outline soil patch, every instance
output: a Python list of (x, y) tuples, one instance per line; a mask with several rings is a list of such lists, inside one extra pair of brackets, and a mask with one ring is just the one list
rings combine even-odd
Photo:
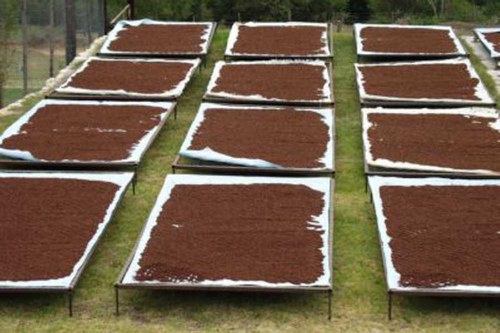
[(184, 24), (176, 25), (172, 24), (166, 25), (161, 24), (149, 25), (131, 26), (127, 26), (117, 34), (117, 38), (110, 43), (109, 47), (110, 51), (169, 54), (174, 53), (178, 54), (189, 53), (201, 53), (203, 49), (202, 45), (205, 41), (203, 37), (208, 26), (197, 24)]
[(247, 96), (258, 95), (267, 100), (276, 99), (287, 101), (316, 101), (321, 100), (326, 97), (323, 93), (323, 88), (326, 83), (323, 73), (326, 69), (325, 66), (317, 65), (294, 64), (260, 64), (256, 65), (244, 64), (227, 64), (222, 67), (218, 78), (212, 92), (217, 93), (227, 93), (239, 96)]
[(500, 193), (500, 186), (416, 186), (408, 187), (386, 186), (380, 189), (388, 233), (391, 238), (392, 259), (396, 269), (401, 275), (400, 283), (404, 286), (432, 288), (451, 285), (500, 286), (500, 238), (498, 232), (500, 228), (500, 207), (498, 200)]
[(145, 281), (154, 280), (166, 282), (215, 280), (224, 279), (254, 281), (264, 281), (272, 283), (314, 283), (323, 273), (322, 259), (323, 261), (321, 232), (307, 229), (309, 221), (321, 214), (325, 204), (322, 193), (301, 185), (265, 184), (253, 185), (178, 185), (173, 188), (170, 198), (165, 204), (139, 263), (140, 269), (135, 276), (136, 280)]
[(496, 121), (490, 118), (456, 115), (442, 115), (434, 114), (430, 115), (384, 114), (369, 114), (368, 118), (372, 125), (368, 131), (368, 135), (371, 146), (371, 152), (374, 159), (382, 159), (426, 165), (462, 169), (480, 169), (500, 172), (500, 132), (489, 126)]
[(48, 105), (38, 110), (27, 123), (22, 126), (19, 133), (4, 140), (0, 147), (8, 149), (28, 151), (37, 159), (52, 161), (72, 160), (85, 161), (116, 161), (128, 158), (137, 143), (161, 122), (161, 114), (165, 112), (163, 108), (134, 105), (87, 105), (69, 104), (67, 105)]
[(239, 25), (238, 36), (232, 49), (232, 53), (250, 55), (264, 55), (297, 56), (325, 55), (324, 47), (328, 45), (328, 41), (322, 37), (326, 32), (326, 27), (306, 26), (289, 26), (285, 27), (275, 26), (249, 26)]
[(453, 40), (450, 36), (448, 30), (444, 30), (413, 28), (370, 27), (366, 27), (361, 30), (360, 35), (362, 39), (363, 50), (369, 52), (392, 53), (433, 54), (439, 54), (454, 53), (458, 52), (455, 44)]
[(500, 32), (497, 32), (493, 33), (484, 33), (484, 38), (485, 36), (486, 40), (493, 44), (494, 49), (496, 52), (500, 52)]
[(75, 265), (83, 255), (88, 243), (97, 231), (97, 227), (103, 221), (107, 210), (119, 187), (115, 184), (102, 182), (66, 179), (44, 179), (0, 178), (1, 193), (0, 208), (2, 215), (0, 222), (0, 247), (2, 254), (0, 258), (0, 281), (21, 281), (42, 280), (62, 278), (71, 274)]
[(159, 94), (177, 87), (186, 76), (193, 65), (189, 63), (177, 62), (156, 62), (117, 60), (111, 61), (95, 60), (91, 60), (86, 68), (82, 71), (76, 74), (63, 87), (79, 88), (91, 90), (123, 90), (127, 92), (150, 94)]
[(480, 81), (476, 78), (472, 78), (470, 72), (465, 64), (424, 64), (420, 65), (371, 66), (362, 67), (358, 67), (364, 78), (363, 86), (367, 94), (381, 96), (407, 98), (457, 99), (470, 100), (481, 100), (475, 94), (475, 89), (478, 85)]
[(328, 126), (323, 122), (323, 118), (320, 114), (313, 112), (297, 111), (291, 108), (278, 110), (260, 109), (214, 109), (205, 110), (205, 118), (194, 135), (189, 149), (198, 150), (209, 148), (217, 152), (234, 157), (260, 159), (285, 167), (308, 168), (322, 168), (325, 164), (319, 160), (324, 156), (330, 139)]

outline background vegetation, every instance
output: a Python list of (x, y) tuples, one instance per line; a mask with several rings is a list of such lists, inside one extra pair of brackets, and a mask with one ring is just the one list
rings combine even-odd
[[(494, 23), (498, 22), (500, 14), (500, 0), (494, 0), (261, 0), (257, 1), (241, 0), (136, 0), (140, 17), (151, 17), (163, 19), (190, 20), (214, 19), (218, 21), (222, 20), (230, 22), (238, 20), (239, 16), (243, 20), (286, 20), (290, 16), (295, 20), (315, 21), (337, 19), (343, 16), (349, 17), (353, 20), (362, 19), (370, 19), (387, 21), (400, 19), (435, 22), (447, 20), (470, 21), (478, 21)], [(109, 5), (113, 12), (123, 6), (124, 0), (108, 0)]]

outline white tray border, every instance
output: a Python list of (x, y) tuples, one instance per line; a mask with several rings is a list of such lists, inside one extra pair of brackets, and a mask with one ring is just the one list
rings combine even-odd
[[(207, 161), (254, 167), (269, 168), (285, 168), (261, 159), (255, 159), (239, 157), (235, 157), (217, 152), (209, 148), (201, 150), (196, 150), (188, 149), (191, 145), (194, 136), (205, 119), (205, 112), (209, 109), (264, 110), (281, 110), (288, 109), (288, 107), (278, 106), (248, 106), (209, 103), (202, 103), (189, 129), (186, 137), (180, 149), (180, 155), (189, 158)], [(333, 108), (312, 108), (296, 107), (292, 108), (298, 112), (313, 112), (321, 115), (323, 119), (323, 123), (328, 127), (329, 138), (325, 152), (321, 160), (325, 167), (313, 168), (311, 170), (333, 169), (334, 148), (333, 127), (334, 129)]]
[(109, 160), (75, 160), (69, 159), (53, 161), (35, 158), (30, 152), (25, 150), (9, 149), (1, 147), (3, 141), (20, 133), (22, 127), (29, 122), (31, 118), (41, 109), (47, 106), (54, 105), (65, 105), (69, 108), (73, 105), (85, 105), (134, 106), (146, 106), (165, 109), (160, 115), (160, 123), (164, 121), (168, 114), (174, 109), (176, 103), (170, 102), (153, 102), (131, 101), (90, 101), (68, 100), (54, 100), (46, 99), (41, 101), (24, 114), (3, 132), (0, 136), (0, 155), (14, 159), (18, 159), (32, 161), (51, 162), (55, 163), (60, 162), (80, 162), (91, 163), (95, 162), (112, 163), (133, 162), (138, 164), (148, 145), (151, 141), (155, 132), (160, 128), (159, 124), (152, 128), (137, 142), (133, 146), (127, 158), (119, 160), (107, 161)]
[(331, 287), (330, 254), (331, 245), (329, 240), (330, 234), (330, 222), (329, 209), (332, 204), (331, 191), (331, 179), (326, 177), (320, 178), (260, 177), (191, 175), (183, 175), (170, 175), (166, 177), (163, 187), (149, 216), (131, 261), (124, 274), (121, 285), (138, 285), (136, 284), (149, 285), (162, 284), (158, 281), (138, 281), (134, 279), (135, 274), (140, 268), (139, 262), (150, 238), (164, 205), (167, 201), (173, 188), (177, 185), (231, 185), (266, 184), (303, 185), (317, 191), (322, 192), (325, 204), (321, 215), (313, 219), (315, 220), (308, 223), (310, 227), (324, 231), (322, 235), (323, 245), (321, 249), (323, 256), (323, 274), (313, 283), (304, 284), (284, 283), (272, 283), (264, 281), (242, 281), (229, 279), (215, 280), (205, 280), (197, 282), (189, 282), (183, 281), (175, 282), (177, 286), (198, 287), (212, 286), (223, 287), (234, 287), (247, 286), (275, 288), (300, 287)]
[[(453, 172), (492, 175), (500, 175), (500, 173), (491, 170), (473, 169), (462, 169), (443, 167), (390, 160), (381, 158), (379, 159), (374, 159), (371, 150), (371, 143), (369, 139), (368, 132), (372, 125), (368, 118), (370, 114), (385, 114), (416, 115), (442, 114), (451, 115), (458, 115), (489, 118), (496, 119), (497, 126), (500, 126), (500, 120), (495, 109), (478, 107), (450, 109), (429, 109), (425, 108), (413, 109), (390, 109), (378, 107), (376, 108), (362, 108), (362, 136), (364, 145), (364, 154), (366, 163), (371, 166), (386, 168), (393, 168), (406, 170), (446, 172)], [(496, 129), (496, 127), (491, 126)]]
[(486, 38), (484, 34), (491, 33), (500, 33), (500, 27), (496, 27), (492, 28), (477, 28), (473, 30), (476, 32), (476, 36), (477, 36), (488, 51), (490, 53), (490, 57), (493, 58), (500, 58), (500, 52), (496, 51), (494, 46), (493, 43), (489, 42)]
[[(311, 103), (315, 102), (322, 103), (333, 103), (333, 93), (331, 89), (331, 79), (329, 69), (327, 62), (319, 60), (266, 60), (264, 61), (233, 61), (229, 62), (223, 61), (218, 61), (215, 65), (211, 78), (207, 87), (206, 96), (222, 98), (227, 98), (229, 101), (233, 99), (256, 101), (260, 100), (266, 102), (266, 101), (283, 102), (298, 102)], [(241, 66), (264, 65), (290, 65), (293, 64), (314, 66), (323, 66), (323, 78), (325, 82), (322, 89), (323, 97), (317, 100), (288, 100), (276, 98), (266, 98), (260, 95), (243, 95), (224, 92), (214, 92), (213, 90), (217, 85), (217, 81), (219, 78), (222, 67), (227, 66)]]
[[(354, 30), (357, 54), (360, 56), (437, 56), (435, 55), (443, 56), (447, 55), (452, 56), (466, 56), (467, 52), (462, 45), (459, 39), (451, 26), (423, 25), (409, 25), (387, 24), (368, 24), (356, 23), (354, 26)], [(448, 31), (449, 36), (456, 46), (456, 52), (436, 53), (414, 52), (386, 52), (364, 51), (363, 40), (361, 37), (361, 33), (364, 28), (383, 28), (406, 29), (438, 30), (443, 30)]]
[[(225, 52), (225, 56), (236, 56), (269, 57), (308, 58), (327, 57), (331, 57), (332, 55), (329, 44), (328, 32), (329, 26), (327, 23), (291, 22), (235, 22), (232, 26), (230, 31), (226, 49)], [(321, 53), (305, 55), (281, 54), (283, 55), (269, 54), (254, 54), (233, 52), (233, 49), (239, 37), (239, 29), (241, 26), (252, 27), (321, 27), (325, 29), (322, 35), (322, 41), (323, 45)]]
[(106, 214), (93, 236), (88, 242), (85, 250), (80, 259), (76, 262), (70, 275), (60, 278), (43, 280), (21, 281), (0, 281), (0, 288), (52, 288), (69, 289), (82, 268), (86, 260), (90, 257), (93, 247), (97, 242), (110, 222), (112, 215), (128, 185), (133, 179), (133, 172), (106, 172), (100, 173), (92, 172), (93, 173), (72, 172), (0, 172), (0, 178), (20, 178), (37, 179), (41, 178), (46, 179), (71, 179), (102, 182), (109, 183), (113, 183), (119, 186), (114, 198), (110, 203), (107, 209)]
[[(419, 102), (427, 103), (425, 102), (459, 103), (475, 105), (479, 103), (488, 104), (494, 104), (493, 100), (489, 94), (481, 79), (473, 67), (469, 60), (461, 58), (456, 58), (456, 59), (422, 61), (400, 62), (363, 64), (355, 63), (356, 77), (359, 95), (362, 100), (385, 101), (396, 101)], [(459, 99), (441, 98), (415, 98), (395, 97), (379, 95), (367, 94), (364, 87), (364, 78), (360, 68), (368, 67), (397, 66), (407, 66), (434, 65), (450, 64), (465, 64), (471, 77), (479, 80), (479, 81), (475, 88), (475, 94), (480, 100)]]
[[(140, 20), (120, 20), (109, 33), (100, 51), (101, 54), (119, 55), (122, 54), (144, 54), (173, 55), (196, 54), (202, 55), (208, 52), (208, 49), (210, 40), (210, 36), (214, 28), (214, 22), (185, 22), (163, 21), (148, 19), (144, 19)], [(202, 41), (200, 45), (203, 49), (199, 52), (190, 53), (178, 52), (155, 52), (133, 51), (115, 51), (110, 49), (112, 42), (118, 39), (118, 34), (123, 30), (125, 30), (129, 27), (137, 27), (143, 25), (205, 25), (206, 29), (201, 37)]]
[[(175, 98), (181, 95), (194, 74), (196, 68), (200, 65), (201, 61), (200, 58), (175, 60), (171, 59), (155, 59), (133, 58), (125, 58), (121, 59), (96, 57), (94, 56), (87, 59), (81, 67), (76, 71), (58, 88), (57, 87), (55, 92), (67, 94), (75, 94), (98, 95), (105, 96), (105, 95), (138, 97), (163, 98)], [(92, 61), (119, 62), (152, 62), (175, 63), (186, 63), (191, 65), (191, 66), (183, 80), (182, 80), (175, 86), (172, 89), (164, 91), (160, 93), (144, 93), (132, 92), (121, 89), (111, 90), (105, 89), (101, 90), (71, 87), (71, 82), (77, 75), (85, 70)]]
[(433, 288), (423, 288), (400, 286), (400, 274), (396, 269), (392, 260), (392, 250), (389, 244), (391, 238), (387, 233), (387, 228), (385, 222), (386, 218), (383, 212), (383, 203), (380, 194), (380, 188), (384, 186), (410, 187), (415, 186), (482, 186), (487, 185), (500, 186), (500, 179), (494, 180), (474, 180), (458, 179), (436, 178), (404, 178), (392, 177), (370, 176), (369, 181), (372, 194), (376, 217), (376, 221), (382, 250), (382, 254), (388, 290), (392, 292), (444, 292), (442, 293), (452, 292), (475, 293), (473, 292), (492, 294), (500, 294), (500, 286), (496, 286), (492, 287), (488, 286), (468, 285), (455, 285)]

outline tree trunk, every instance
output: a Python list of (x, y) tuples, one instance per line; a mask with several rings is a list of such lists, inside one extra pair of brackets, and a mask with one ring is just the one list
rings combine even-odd
[(434, 1), (435, 0), (427, 0), (427, 1), (431, 7), (433, 11), (435, 17), (437, 18), (439, 17), (436, 4)]
[(22, 5), (22, 18), (21, 16), (22, 24), (22, 42), (23, 44), (22, 59), (23, 85), (23, 94), (27, 96), (28, 90), (28, 66), (27, 33), (27, 0), (23, 0)]
[(55, 11), (54, 0), (50, 0), (49, 3), (49, 27), (48, 31), (49, 37), (49, 75), (50, 77), (54, 77), (54, 39), (53, 41), (54, 35), (54, 19)]
[(66, 64), (69, 64), (76, 56), (76, 16), (74, 0), (65, 0), (65, 37), (66, 35), (65, 41), (66, 45)]
[(86, 3), (86, 26), (87, 38), (88, 46), (90, 46), (92, 42), (92, 17), (93, 7), (92, 9), (93, 0), (87, 0)]

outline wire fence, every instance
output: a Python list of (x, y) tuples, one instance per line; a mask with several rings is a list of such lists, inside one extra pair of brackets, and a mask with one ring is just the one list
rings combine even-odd
[[(10, 29), (9, 36), (5, 43), (4, 55), (0, 60), (6, 71), (6, 79), (3, 85), (2, 104), (6, 105), (20, 99), (27, 93), (38, 90), (42, 87), (47, 79), (56, 75), (59, 70), (66, 66), (67, 47), (68, 41), (76, 46), (72, 48), (78, 53), (87, 48), (97, 36), (104, 34), (104, 24), (105, 20), (104, 1), (100, 0), (19, 0), (20, 4), (14, 9), (14, 13), (2, 13), (2, 15), (14, 15), (18, 14), (18, 18)], [(67, 39), (66, 18), (74, 27), (75, 37)], [(75, 6), (68, 12), (68, 4)]]

